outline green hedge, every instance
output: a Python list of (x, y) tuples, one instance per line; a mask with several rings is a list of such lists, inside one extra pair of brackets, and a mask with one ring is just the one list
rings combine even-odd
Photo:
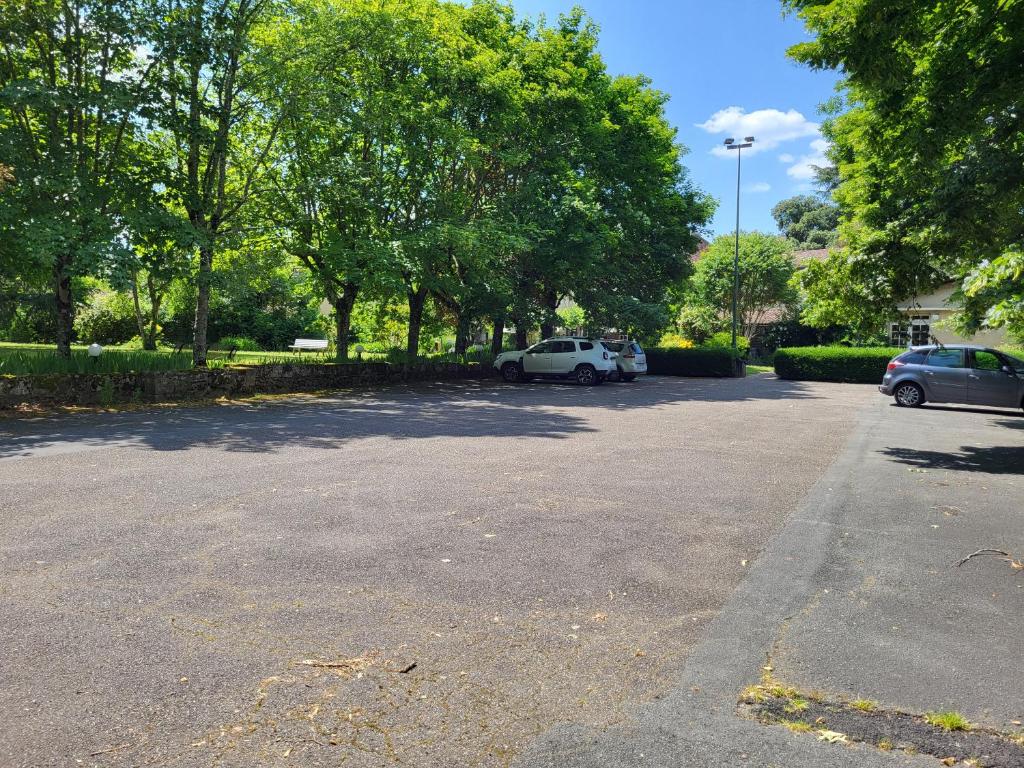
[(692, 349), (672, 348), (650, 348), (646, 350), (646, 356), (649, 374), (677, 376), (702, 377), (737, 377), (740, 364), (729, 349), (717, 347), (697, 347)]
[(880, 384), (888, 362), (895, 356), (907, 350), (900, 348), (882, 347), (858, 348), (833, 346), (829, 347), (795, 347), (778, 349), (774, 356), (774, 370), (779, 377), (785, 379)]

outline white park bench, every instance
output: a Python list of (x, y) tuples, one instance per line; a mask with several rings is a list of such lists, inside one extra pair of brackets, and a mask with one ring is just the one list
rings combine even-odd
[(295, 352), (310, 351), (327, 353), (329, 341), (324, 339), (311, 339), (297, 338), (289, 348)]

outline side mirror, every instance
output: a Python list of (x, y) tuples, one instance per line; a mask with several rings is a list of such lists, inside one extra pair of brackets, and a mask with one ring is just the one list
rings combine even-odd
[(1012, 368), (1008, 365), (1003, 365), (1001, 368), (1002, 372), (1006, 373), (1006, 374), (1015, 376), (1017, 372)]

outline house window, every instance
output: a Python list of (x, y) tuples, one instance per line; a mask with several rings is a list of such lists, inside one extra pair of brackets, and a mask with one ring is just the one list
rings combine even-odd
[(893, 346), (918, 346), (927, 345), (931, 339), (930, 326), (930, 318), (926, 315), (914, 315), (909, 318), (909, 322), (903, 323), (890, 323), (890, 341)]

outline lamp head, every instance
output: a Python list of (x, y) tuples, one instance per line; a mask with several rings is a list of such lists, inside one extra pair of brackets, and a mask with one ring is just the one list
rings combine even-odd
[(751, 143), (755, 140), (753, 136), (749, 136), (744, 138), (745, 143)]
[(734, 139), (732, 138), (727, 138), (723, 141), (725, 145), (730, 145), (734, 143)]

